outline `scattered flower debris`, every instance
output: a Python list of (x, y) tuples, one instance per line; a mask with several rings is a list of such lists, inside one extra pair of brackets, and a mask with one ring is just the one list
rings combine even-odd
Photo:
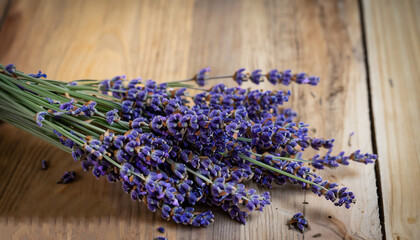
[(48, 163), (44, 160), (42, 160), (41, 163), (41, 169), (44, 170), (48, 169)]
[(61, 178), (58, 182), (57, 180), (57, 184), (67, 184), (72, 182), (76, 179), (75, 178), (76, 175), (74, 171), (69, 171), (71, 172), (66, 172)]
[(158, 229), (157, 230), (161, 233), (165, 233), (165, 229), (162, 227), (158, 227)]
[(316, 234), (311, 237), (316, 238), (321, 237), (323, 235), (320, 233), (318, 233)]
[(153, 240), (169, 240), (165, 237), (157, 237)]
[(352, 132), (351, 132), (349, 136), (348, 142), (348, 146), (352, 147), (350, 146), (352, 146), (351, 141), (352, 136), (356, 133)]
[(289, 227), (289, 228), (293, 227), (303, 233), (305, 231), (309, 229), (309, 225), (308, 222), (302, 213), (296, 213), (288, 223)]

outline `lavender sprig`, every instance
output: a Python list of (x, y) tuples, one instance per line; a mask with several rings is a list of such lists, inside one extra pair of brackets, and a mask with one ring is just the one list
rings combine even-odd
[(258, 69), (255, 70), (250, 73), (247, 73), (245, 68), (241, 68), (232, 75), (222, 76), (209, 77), (210, 68), (208, 66), (207, 68), (201, 69), (195, 77), (188, 79), (170, 82), (172, 84), (176, 83), (180, 83), (192, 81), (196, 81), (197, 85), (204, 86), (206, 81), (210, 80), (219, 79), (225, 79), (232, 78), (240, 87), (244, 81), (245, 82), (249, 80), (257, 85), (265, 80), (269, 82), (274, 85), (279, 84), (288, 86), (292, 82), (299, 84), (307, 84), (315, 86), (320, 82), (320, 78), (315, 76), (310, 76), (303, 72), (292, 74), (291, 70), (279, 71), (276, 69), (274, 69), (265, 74), (262, 74), (262, 70)]

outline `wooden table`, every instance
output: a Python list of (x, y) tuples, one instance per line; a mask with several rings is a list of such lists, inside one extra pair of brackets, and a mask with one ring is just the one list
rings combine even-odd
[[(90, 173), (83, 173), (79, 163), (74, 163), (70, 156), (28, 134), (5, 123), (0, 125), (0, 239), (153, 239), (159, 235), (173, 239), (311, 239), (321, 235), (320, 239), (407, 239), (418, 239), (420, 210), (420, 129), (419, 125), (420, 115), (420, 1), (394, 1), (251, 1), (87, 1), (81, 0), (59, 1), (0, 0), (0, 63), (13, 63), (26, 72), (45, 71), (50, 78), (66, 81), (81, 78), (105, 79), (125, 73), (129, 78), (141, 76), (161, 81), (177, 80), (192, 76), (202, 67), (211, 66), (213, 75), (230, 74), (240, 67), (268, 70), (275, 68), (302, 71), (320, 76), (322, 80), (318, 87), (303, 86), (273, 87), (267, 82), (260, 87), (268, 89), (290, 89), (293, 95), (289, 105), (300, 113), (299, 117), (316, 129), (315, 136), (336, 137), (336, 149), (372, 151), (380, 156), (376, 166), (355, 165), (324, 171), (323, 175), (352, 189), (357, 196), (357, 203), (350, 210), (334, 207), (331, 203), (289, 185), (272, 189), (273, 204), (263, 212), (252, 214), (246, 225), (240, 225), (221, 211), (215, 210), (216, 222), (205, 229), (181, 226), (162, 220), (160, 216), (149, 212), (142, 204), (131, 201), (118, 184), (110, 184), (103, 180), (97, 181)], [(295, 212), (304, 212), (311, 224), (311, 230), (303, 235), (287, 228), (286, 223)], [(56, 180), (67, 170), (77, 171), (77, 181), (68, 185), (56, 185)], [(40, 171), (40, 165), (42, 158), (51, 163), (48, 171)], [(162, 235), (155, 230), (159, 226), (165, 227), (166, 233)], [(356, 132), (349, 143), (349, 133)]]

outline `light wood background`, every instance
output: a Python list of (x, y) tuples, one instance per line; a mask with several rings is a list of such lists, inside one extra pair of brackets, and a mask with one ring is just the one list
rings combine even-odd
[[(122, 190), (119, 184), (110, 184), (104, 179), (97, 181), (91, 173), (84, 173), (78, 163), (74, 163), (71, 157), (30, 135), (5, 123), (0, 125), (0, 239), (152, 239), (160, 235), (173, 239), (380, 239), (386, 234), (387, 239), (415, 239), (419, 234), (419, 151), (420, 147), (419, 108), (420, 46), (420, 3), (415, 1), (389, 1), (351, 1), (221, 1), (84, 1), (80, 0), (58, 1), (0, 0), (0, 63), (13, 63), (26, 72), (45, 71), (50, 78), (66, 81), (81, 78), (102, 79), (124, 74), (131, 78), (137, 77), (152, 78), (158, 81), (169, 81), (193, 76), (200, 69), (210, 65), (213, 75), (232, 73), (240, 67), (270, 69), (290, 69), (320, 76), (322, 80), (318, 87), (303, 86), (275, 87), (292, 90), (293, 97), (288, 105), (300, 113), (299, 118), (316, 130), (315, 136), (335, 137), (337, 149), (377, 152), (380, 158), (376, 175), (374, 166), (356, 165), (321, 172), (328, 178), (350, 187), (357, 196), (357, 203), (350, 210), (334, 207), (330, 202), (291, 186), (274, 187), (271, 191), (273, 202), (263, 213), (253, 213), (245, 226), (238, 224), (221, 211), (214, 209), (216, 221), (207, 228), (195, 228), (176, 225), (150, 212), (142, 204), (133, 202)], [(311, 224), (311, 230), (303, 235), (287, 228), (286, 223), (295, 212), (304, 212)], [(56, 185), (56, 180), (67, 170), (76, 170), (78, 180), (68, 185)], [(49, 162), (50, 168), (45, 171), (39, 170), (43, 158)], [(160, 226), (165, 227), (167, 233), (161, 234), (155, 229)], [(274, 88), (267, 83), (260, 86), (267, 89)], [(349, 145), (349, 133), (356, 132)]]

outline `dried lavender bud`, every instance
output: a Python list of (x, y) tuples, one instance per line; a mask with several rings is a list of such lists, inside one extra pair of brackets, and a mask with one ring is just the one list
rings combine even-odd
[(351, 132), (349, 135), (348, 142), (348, 146), (351, 147), (352, 146), (351, 141), (352, 137), (355, 133), (356, 132)]
[(322, 234), (320, 233), (316, 233), (318, 234), (315, 234), (311, 237), (313, 238), (317, 238), (322, 236)]
[(61, 178), (58, 182), (57, 180), (57, 184), (66, 184), (70, 183), (74, 181), (76, 176), (74, 171), (69, 171), (71, 172), (66, 172)]
[(165, 229), (162, 227), (158, 227), (158, 229), (157, 230), (161, 233), (165, 233)]
[(41, 166), (42, 170), (46, 170), (48, 167), (48, 165), (46, 161), (44, 160), (41, 161)]
[(37, 74), (27, 74), (30, 76), (36, 78), (47, 78), (47, 75), (46, 74), (41, 72), (40, 70)]
[(16, 70), (16, 68), (14, 64), (10, 64), (6, 65), (5, 69), (6, 73), (10, 74), (8, 75), (13, 75)]
[(293, 227), (303, 233), (305, 231), (309, 229), (309, 225), (308, 222), (302, 213), (296, 213), (288, 223), (289, 227)]
[(169, 240), (167, 238), (163, 237), (156, 237), (155, 240)]

